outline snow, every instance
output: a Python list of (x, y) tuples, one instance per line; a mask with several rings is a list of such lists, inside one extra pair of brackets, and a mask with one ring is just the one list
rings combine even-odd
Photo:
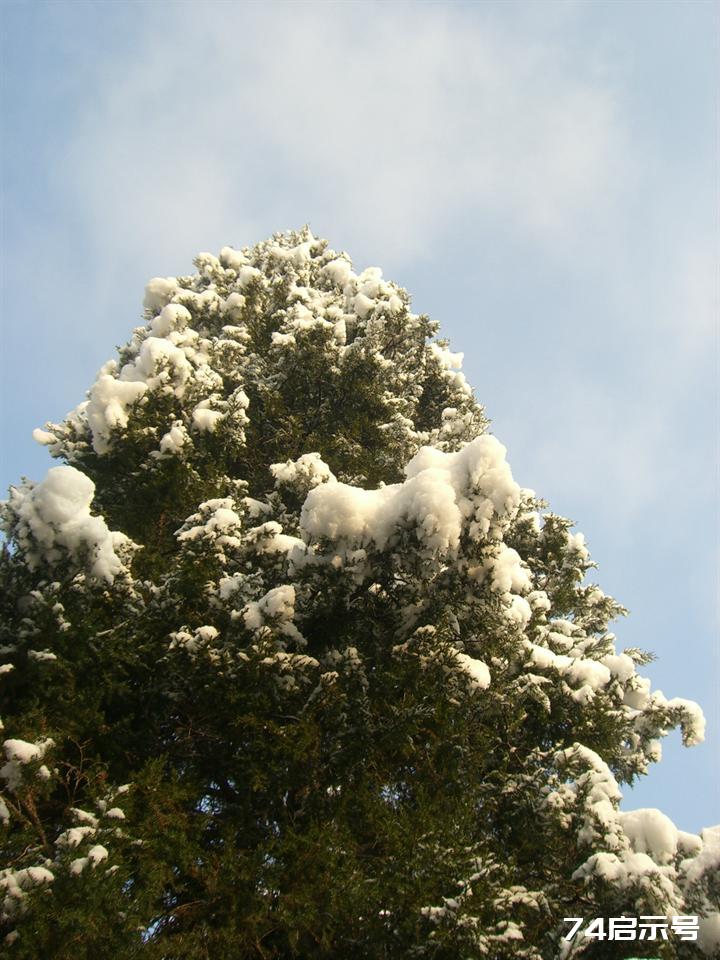
[(472, 395), (472, 390), (460, 368), (463, 360), (463, 353), (452, 353), (443, 345), (434, 342), (429, 344), (430, 354), (439, 365), (445, 379), (458, 391), (468, 396)]
[(202, 251), (193, 259), (200, 275), (211, 279), (221, 266), (219, 258), (210, 252)]
[(30, 650), (28, 652), (28, 658), (36, 662), (52, 662), (57, 660), (57, 655), (49, 651), (45, 650), (42, 651)]
[(148, 387), (147, 383), (138, 381), (130, 382), (118, 379), (106, 372), (101, 371), (89, 393), (89, 401), (84, 410), (93, 438), (93, 447), (96, 453), (101, 454), (107, 453), (110, 448), (110, 438), (113, 431), (127, 427), (129, 419), (129, 410), (144, 394)]
[[(80, 427), (85, 420), (91, 432), (93, 449), (100, 455), (108, 453), (112, 447), (116, 434), (127, 429), (134, 404), (146, 402), (148, 395), (153, 392), (169, 393), (181, 399), (190, 385), (217, 389), (222, 383), (222, 378), (210, 365), (208, 351), (210, 344), (189, 327), (192, 315), (185, 305), (173, 302), (165, 304), (158, 315), (152, 319), (148, 330), (139, 330), (130, 345), (133, 356), (118, 373), (116, 361), (109, 361), (101, 368), (84, 404), (80, 405), (68, 419), (76, 419)], [(181, 444), (171, 435), (163, 438), (166, 443), (161, 452), (177, 452)], [(41, 431), (37, 435), (38, 441), (52, 445), (58, 441), (55, 435)], [(188, 302), (191, 295), (196, 297), (205, 296), (185, 291), (184, 299)], [(207, 416), (200, 425), (202, 429), (208, 429), (208, 420)]]
[[(239, 318), (241, 315), (246, 302), (245, 296), (237, 291), (233, 291), (223, 302), (222, 307), (223, 312), (235, 318)], [(228, 328), (224, 328), (224, 332), (227, 332)]]
[(315, 245), (315, 240), (308, 240), (290, 248), (274, 244), (268, 248), (269, 255), (281, 261), (287, 261), (293, 264), (297, 268), (301, 267), (311, 259), (311, 250)]
[(625, 654), (610, 654), (602, 658), (600, 662), (607, 667), (613, 677), (617, 678), (622, 683), (626, 683), (635, 673), (635, 665), (632, 659)]
[(152, 390), (167, 386), (177, 397), (182, 396), (185, 386), (192, 376), (193, 370), (184, 350), (165, 337), (150, 336), (143, 340), (136, 359), (122, 368), (119, 383), (127, 382), (140, 385), (144, 389)]
[(689, 857), (694, 857), (701, 852), (703, 845), (701, 837), (695, 834), (680, 830), (677, 831), (678, 839), (678, 850), (681, 854), (685, 854)]
[(372, 310), (375, 305), (374, 301), (364, 294), (359, 292), (353, 299), (352, 304), (354, 311), (358, 317), (363, 318)]
[(225, 417), (225, 413), (221, 411), (210, 409), (210, 400), (206, 399), (200, 403), (193, 409), (192, 418), (194, 428), (202, 432), (215, 432), (218, 425)]
[(91, 515), (90, 509), (95, 489), (93, 482), (83, 473), (71, 466), (59, 466), (50, 469), (44, 481), (11, 489), (4, 529), (14, 526), (13, 533), (26, 558), (30, 569), (36, 569), (42, 562), (53, 566), (63, 561), (68, 553), (74, 558), (87, 555), (90, 575), (97, 580), (111, 581), (126, 568), (116, 550), (131, 543), (123, 534), (110, 531), (101, 517)]
[(568, 531), (566, 535), (567, 537), (567, 545), (570, 550), (578, 555), (578, 558), (582, 561), (588, 561), (589, 553), (585, 544), (585, 539), (583, 534), (579, 532), (575, 533)]
[(22, 764), (27, 764), (42, 758), (47, 750), (55, 745), (53, 740), (48, 739), (32, 743), (19, 739), (9, 739), (4, 741), (3, 746), (8, 761), (16, 761)]
[(429, 345), (432, 354), (446, 370), (460, 370), (465, 356), (462, 352), (452, 353), (444, 346), (438, 343), (434, 342)]
[(57, 437), (52, 433), (35, 427), (32, 432), (33, 439), (39, 444), (47, 446), (57, 442)]
[[(55, 879), (53, 873), (47, 868), (39, 866), (32, 866), (16, 873), (16, 877), (23, 875), (23, 879), (28, 881), (34, 885), (41, 885), (47, 883), (52, 883)], [(23, 886), (22, 881), (19, 885)]]
[(510, 597), (509, 605), (505, 609), (505, 616), (508, 621), (524, 626), (528, 623), (532, 616), (532, 610), (527, 600), (521, 596), (514, 595)]
[(643, 853), (633, 853), (623, 851), (619, 856), (613, 853), (601, 852), (593, 855), (571, 875), (573, 880), (580, 879), (590, 880), (594, 875), (620, 887), (627, 886), (640, 876), (660, 876), (658, 865), (647, 855)]
[(162, 307), (172, 299), (176, 292), (178, 287), (176, 278), (163, 278), (157, 277), (150, 280), (145, 287), (145, 293), (143, 303), (145, 309), (154, 311)]
[[(302, 508), (301, 527), (312, 538), (345, 541), (346, 545), (362, 546), (373, 544), (380, 550), (393, 545), (400, 525), (415, 529), (421, 543), (431, 554), (442, 555), (457, 550), (464, 528), (473, 536), (489, 531), (491, 520), (505, 517), (519, 505), (520, 491), (505, 460), (505, 448), (493, 437), (482, 435), (452, 454), (429, 447), (422, 448), (405, 467), (406, 481), (366, 491), (340, 482), (328, 482), (310, 491)], [(516, 552), (507, 550), (500, 558), (500, 577), (506, 564), (516, 570), (508, 582), (527, 582), (526, 576), (517, 573)]]
[(192, 321), (192, 317), (189, 311), (186, 307), (179, 304), (172, 303), (164, 306), (160, 312), (151, 322), (151, 330), (154, 336), (160, 338), (167, 338), (170, 333), (176, 330), (181, 331), (187, 328)]
[(564, 671), (565, 676), (572, 682), (581, 686), (588, 686), (594, 692), (608, 684), (611, 677), (609, 669), (603, 664), (591, 659), (580, 659), (574, 659)]
[(216, 498), (199, 504), (198, 512), (188, 517), (184, 525), (175, 534), (180, 543), (192, 543), (196, 541), (210, 542), (221, 555), (225, 549), (240, 548), (243, 522), (235, 509), (235, 504), (233, 498)]
[(602, 837), (606, 844), (618, 844), (617, 838), (613, 836), (617, 821), (617, 805), (621, 798), (621, 792), (610, 768), (595, 751), (578, 742), (570, 747), (556, 753), (554, 760), (561, 771), (567, 765), (579, 767), (581, 771), (575, 777), (574, 782), (562, 786), (560, 790), (550, 793), (545, 801), (548, 806), (561, 809), (577, 799), (582, 801), (580, 826), (576, 834), (580, 843), (591, 843)]
[(528, 641), (523, 642), (530, 655), (529, 665), (535, 667), (542, 669), (552, 669), (562, 673), (572, 664), (572, 659), (564, 655), (557, 655), (549, 649), (537, 644), (533, 644)]
[(355, 278), (356, 282), (355, 286), (359, 293), (371, 300), (376, 300), (385, 289), (387, 285), (382, 282), (382, 269), (378, 267), (367, 267)]
[(160, 441), (159, 450), (161, 454), (174, 455), (180, 454), (190, 441), (190, 438), (182, 422), (183, 421), (175, 421), (169, 431), (163, 435)]
[(81, 857), (73, 860), (70, 865), (70, 873), (75, 876), (80, 875), (89, 864), (89, 857)]
[(88, 860), (95, 866), (107, 859), (109, 855), (107, 850), (102, 844), (95, 844), (88, 852)]
[(342, 258), (338, 258), (329, 262), (323, 267), (322, 272), (332, 279), (334, 283), (343, 288), (345, 287), (349, 280), (353, 278), (352, 265), (347, 259)]
[(288, 327), (290, 334), (293, 338), (293, 342), (297, 342), (294, 334), (303, 333), (320, 329), (334, 332), (335, 325), (321, 317), (314, 316), (305, 308), (300, 305), (294, 306), (295, 319), (289, 320)]
[(186, 307), (192, 312), (203, 312), (218, 314), (221, 310), (223, 301), (214, 286), (199, 290), (187, 289), (179, 289), (175, 296), (174, 300)]
[(275, 486), (279, 487), (283, 485), (300, 487), (302, 489), (311, 489), (319, 484), (336, 480), (329, 466), (322, 459), (318, 451), (301, 455), (296, 461), (288, 460), (283, 463), (275, 463), (270, 466), (270, 471), (275, 479)]
[(697, 941), (700, 948), (707, 956), (714, 956), (716, 950), (720, 949), (720, 913), (714, 912), (700, 918), (699, 923), (698, 937)]
[(253, 544), (257, 553), (262, 554), (268, 554), (279, 553), (288, 555), (289, 573), (293, 570), (295, 563), (300, 561), (307, 552), (306, 546), (303, 540), (283, 533), (281, 525), (276, 521), (268, 521), (246, 531), (246, 540), (249, 544)]
[(434, 923), (440, 923), (445, 917), (448, 911), (446, 907), (430, 906), (421, 908), (420, 913)]
[(631, 680), (631, 685), (626, 688), (623, 695), (623, 703), (634, 710), (643, 710), (646, 706), (650, 698), (650, 688), (651, 684), (649, 679), (636, 674)]
[(547, 612), (551, 610), (552, 604), (545, 591), (541, 590), (534, 590), (527, 595), (527, 600), (533, 610)]
[(263, 276), (262, 272), (257, 268), (247, 265), (242, 265), (238, 271), (238, 284), (242, 289), (252, 282), (261, 279)]
[[(573, 699), (580, 704), (589, 703), (598, 691), (603, 691), (611, 682), (614, 676), (609, 666), (614, 666), (621, 675), (629, 680), (634, 674), (634, 663), (625, 655), (603, 657), (602, 661), (570, 655), (558, 654), (547, 647), (524, 640), (523, 643), (530, 656), (529, 666), (552, 671), (574, 686)], [(561, 634), (550, 632), (547, 639), (564, 640)], [(567, 638), (568, 648), (576, 649), (573, 645), (573, 641)], [(628, 668), (632, 666), (632, 673), (628, 673)], [(557, 627), (557, 621), (553, 621), (553, 626)]]
[(297, 342), (295, 336), (291, 333), (282, 333), (276, 331), (272, 333), (271, 340), (274, 345), (280, 347), (295, 347)]
[(56, 840), (57, 845), (64, 848), (73, 848), (79, 846), (85, 839), (94, 835), (96, 831), (94, 827), (88, 825), (84, 826), (74, 827), (63, 832)]
[(491, 679), (489, 670), (486, 664), (482, 661), (471, 657), (463, 653), (456, 653), (455, 657), (461, 667), (468, 675), (471, 681), (471, 685), (477, 689), (486, 689), (490, 684)]
[(327, 538), (334, 541), (344, 539), (351, 543), (369, 542), (373, 539), (383, 544), (384, 540), (378, 520), (382, 506), (395, 495), (399, 485), (391, 486), (372, 491), (368, 491), (346, 484), (338, 482), (317, 487), (308, 494), (302, 509), (301, 528), (313, 538)]
[[(0, 919), (4, 921), (12, 919), (23, 912), (25, 907), (23, 901), (27, 892), (34, 887), (52, 883), (55, 878), (53, 873), (45, 866), (34, 865), (16, 870), (12, 868), (0, 869), (0, 896), (2, 900), (0, 912)], [(5, 942), (11, 944), (18, 936), (17, 931), (11, 931), (5, 938)]]
[(659, 810), (650, 808), (646, 809), (642, 808), (625, 812), (619, 812), (618, 817), (624, 832), (630, 841), (634, 851), (651, 856), (654, 861), (660, 864), (670, 863), (676, 855), (678, 844), (678, 831), (673, 822)]
[(688, 746), (694, 745), (704, 742), (706, 722), (701, 708), (696, 702), (682, 698), (673, 698), (666, 703), (667, 708), (681, 713), (681, 725), (683, 741)]
[(219, 259), (225, 266), (233, 270), (238, 271), (249, 262), (247, 257), (240, 251), (226, 245), (220, 250)]
[(191, 655), (196, 654), (202, 647), (207, 647), (210, 642), (218, 637), (219, 632), (214, 626), (203, 626), (197, 628), (191, 633), (186, 629), (171, 632), (170, 635), (171, 642), (168, 649), (184, 648)]
[(691, 859), (684, 861), (682, 865), (687, 883), (691, 884), (698, 883), (704, 874), (720, 876), (720, 825), (705, 829), (701, 832), (700, 838), (702, 843), (701, 851)]
[(244, 611), (243, 616), (246, 627), (252, 630), (257, 630), (270, 623), (276, 622), (281, 625), (291, 622), (294, 616), (295, 591), (292, 586), (286, 585), (272, 589), (258, 601), (249, 603)]
[[(518, 592), (528, 589), (531, 584), (528, 572), (519, 555), (513, 548), (509, 548), (501, 543), (495, 546), (492, 554), (478, 567), (471, 568), (468, 572), (477, 581), (482, 583), (488, 574), (492, 589), (500, 593)], [(525, 605), (528, 620), (532, 612), (526, 600)]]
[(99, 822), (97, 818), (92, 814), (80, 808), (71, 808), (71, 812), (77, 821), (82, 824), (88, 824), (93, 827), (97, 827)]

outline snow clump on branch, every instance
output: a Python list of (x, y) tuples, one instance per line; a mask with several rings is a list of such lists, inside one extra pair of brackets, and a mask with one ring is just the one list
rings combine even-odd
[(85, 474), (71, 466), (58, 466), (49, 470), (44, 481), (36, 484), (26, 481), (21, 487), (11, 487), (9, 500), (2, 504), (2, 527), (16, 542), (23, 553), (31, 570), (44, 563), (51, 567), (62, 563), (67, 557), (86, 560), (90, 576), (96, 580), (111, 581), (126, 568), (124, 558), (132, 547), (130, 539), (121, 532), (111, 531), (102, 517), (92, 515), (90, 509), (96, 486)]

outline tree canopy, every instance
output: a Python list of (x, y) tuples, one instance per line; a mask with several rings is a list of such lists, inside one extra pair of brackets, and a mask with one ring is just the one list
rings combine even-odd
[[(152, 279), (146, 288), (144, 324), (100, 371), (83, 404), (35, 436), (61, 462), (42, 480), (13, 486), (1, 511), (7, 540), (0, 561), (4, 765), (0, 767), (0, 919), (9, 957), (98, 958), (437, 958), (699, 957), (720, 955), (720, 828), (685, 834), (658, 810), (619, 811), (620, 790), (660, 758), (660, 739), (678, 725), (688, 746), (703, 739), (703, 715), (691, 700), (664, 698), (639, 671), (650, 656), (637, 649), (619, 650), (609, 624), (626, 612), (591, 580), (593, 565), (582, 535), (513, 478), (505, 453), (435, 322), (412, 312), (408, 294), (372, 267), (356, 275), (350, 259), (304, 229), (246, 248), (199, 254), (194, 275)], [(618, 942), (580, 936), (568, 941), (566, 917), (681, 917), (698, 916), (697, 940), (673, 928), (667, 941)]]

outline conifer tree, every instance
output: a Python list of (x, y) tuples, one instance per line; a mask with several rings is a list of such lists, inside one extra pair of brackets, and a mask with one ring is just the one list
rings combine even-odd
[[(435, 322), (412, 312), (408, 294), (372, 268), (354, 274), (351, 261), (305, 229), (246, 248), (197, 256), (194, 275), (151, 280), (146, 289), (144, 323), (99, 374), (80, 407), (35, 435), (60, 462), (42, 480), (13, 486), (1, 511), (7, 540), (0, 562), (3, 758), (0, 764), (0, 921), (8, 958), (161, 958), (165, 960), (331, 958), (590, 958), (719, 956), (720, 827), (687, 835), (656, 809), (619, 812), (620, 791), (659, 758), (661, 737), (678, 725), (688, 746), (702, 739), (702, 713), (690, 700), (664, 698), (639, 671), (649, 657), (638, 649), (619, 650), (609, 624), (626, 611), (595, 584), (584, 537), (516, 482), (500, 445)], [(566, 917), (603, 918), (698, 916), (699, 936), (672, 929), (668, 941), (567, 940)]]

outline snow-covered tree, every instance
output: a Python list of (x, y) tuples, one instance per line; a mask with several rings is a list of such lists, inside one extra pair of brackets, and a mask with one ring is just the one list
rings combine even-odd
[[(0, 566), (4, 765), (0, 766), (0, 910), (8, 957), (305, 958), (539, 958), (655, 956), (685, 958), (720, 955), (720, 827), (687, 835), (657, 810), (619, 811), (620, 790), (660, 758), (660, 738), (678, 725), (688, 746), (703, 738), (703, 714), (690, 700), (663, 698), (638, 671), (649, 657), (637, 649), (619, 650), (609, 624), (625, 611), (588, 578), (593, 566), (582, 536), (514, 480), (506, 456), (434, 321), (412, 312), (408, 294), (371, 267), (356, 275), (349, 259), (305, 231), (274, 236), (256, 247), (200, 254), (194, 275), (149, 281), (144, 323), (101, 370), (80, 407), (35, 435), (60, 462), (42, 482), (13, 486), (2, 511), (7, 543)], [(627, 943), (580, 936), (567, 941), (568, 917), (667, 917), (670, 939)], [(679, 929), (686, 914), (698, 917), (697, 939)]]

